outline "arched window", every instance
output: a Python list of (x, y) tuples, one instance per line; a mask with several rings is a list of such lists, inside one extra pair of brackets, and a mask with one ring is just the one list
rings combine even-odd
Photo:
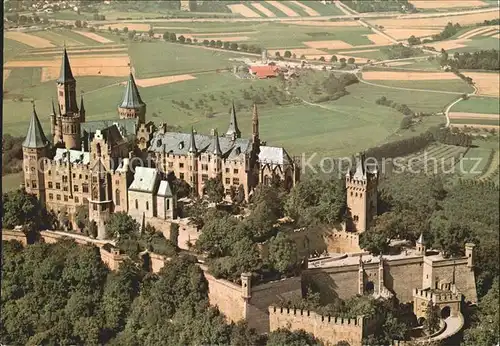
[(170, 210), (170, 199), (167, 199), (167, 203), (166, 208), (168, 210)]
[(146, 201), (146, 210), (149, 210), (149, 203), (150, 202)]
[(99, 158), (101, 155), (101, 145), (99, 143), (96, 145), (96, 149), (97, 155)]
[(135, 208), (138, 209), (138, 201), (136, 198), (135, 203)]
[(116, 189), (115, 194), (115, 202), (116, 206), (119, 206), (120, 204), (120, 193), (119, 189)]

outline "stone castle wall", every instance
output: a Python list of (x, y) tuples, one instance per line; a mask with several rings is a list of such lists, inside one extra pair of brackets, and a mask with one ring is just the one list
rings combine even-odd
[(353, 319), (326, 316), (322, 316), (311, 311), (295, 309), (278, 308), (272, 305), (269, 309), (270, 330), (273, 331), (279, 328), (288, 328), (292, 330), (297, 330), (302, 329), (314, 335), (328, 345), (334, 345), (341, 341), (346, 341), (352, 346), (361, 346), (364, 333), (368, 333), (372, 324), (371, 319), (367, 319), (361, 316)]

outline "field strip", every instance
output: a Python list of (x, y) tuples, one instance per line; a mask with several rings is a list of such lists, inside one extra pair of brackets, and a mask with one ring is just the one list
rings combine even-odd
[(450, 112), (448, 116), (452, 119), (486, 119), (499, 120), (500, 116), (499, 114), (493, 114), (477, 113), (457, 112)]
[(489, 129), (499, 129), (500, 127), (499, 125), (489, 125), (471, 124), (451, 124), (451, 127), (462, 128), (468, 127), (469, 128)]
[(90, 32), (78, 31), (72, 31), (74, 32), (100, 43), (112, 43), (115, 41), (110, 40), (95, 33)]
[(441, 30), (437, 29), (397, 29), (392, 28), (384, 30), (383, 31), (383, 32), (397, 40), (407, 39), (411, 36), (420, 37), (433, 36), (431, 35), (437, 34), (441, 32)]
[(276, 15), (271, 11), (265, 7), (260, 3), (256, 2), (252, 2), (251, 5), (256, 9), (265, 15), (265, 16), (270, 17), (276, 17)]
[(500, 30), (500, 29), (498, 29), (496, 30), (486, 34), (483, 34), (483, 36), (493, 36), (498, 35), (498, 34)]
[(500, 84), (500, 77), (499, 73), (474, 72), (469, 72), (463, 71), (464, 74), (472, 79), (474, 83), (478, 90), (477, 94), (480, 95), (494, 96), (497, 97), (499, 96)]
[(239, 14), (246, 18), (258, 18), (262, 17), (260, 15), (243, 4), (232, 4), (227, 6), (231, 11), (232, 13)]
[[(72, 67), (72, 72), (75, 77), (92, 76), (124, 77), (129, 75), (130, 71), (130, 66), (107, 66), (103, 67), (95, 66), (90, 66), (88, 67)], [(60, 71), (60, 67), (49, 67), (42, 67), (41, 82), (44, 82), (57, 79), (59, 76)]]
[(498, 8), (496, 11), (494, 10), (475, 13), (462, 14), (458, 15), (436, 16), (426, 15), (428, 16), (419, 18), (411, 15), (404, 17), (385, 19), (368, 19), (369, 23), (373, 25), (380, 25), (387, 29), (392, 28), (444, 28), (448, 22), (458, 23), (463, 26), (468, 25), (474, 25), (485, 20), (491, 20), (498, 19)]
[(468, 46), (464, 43), (472, 41), (469, 39), (455, 39), (457, 40), (442, 41), (431, 43), (426, 44), (426, 46), (432, 47), (439, 51), (442, 49), (448, 50), (462, 48)]
[(219, 41), (233, 42), (246, 41), (250, 39), (250, 37), (246, 36), (235, 36), (211, 37), (200, 37), (184, 36), (187, 38), (192, 38), (192, 39), (196, 38), (199, 40), (206, 40), (210, 41), (212, 40), (216, 41), (221, 40)]
[(421, 92), (438, 93), (443, 94), (462, 95), (463, 93), (448, 91), (444, 91), (425, 89), (419, 89), (409, 88), (397, 87), (385, 85), (378, 84), (370, 82), (361, 78), (358, 78), (360, 82), (369, 85), (382, 88), (397, 90), (416, 91)]
[(490, 164), (487, 168), (483, 175), (481, 175), (479, 179), (486, 179), (493, 175), (498, 169), (500, 164), (500, 154), (499, 150), (495, 150), (495, 153), (493, 159)]
[(481, 34), (481, 36), (485, 37), (486, 36), (491, 36), (499, 32), (499, 28), (497, 27), (493, 27), (495, 28), (490, 28), (490, 30), (486, 31)]
[(317, 49), (346, 49), (353, 48), (353, 46), (343, 41), (339, 40), (328, 40), (326, 41), (309, 41), (301, 42), (304, 44), (309, 47)]
[(326, 55), (329, 53), (313, 48), (295, 48), (297, 49), (291, 48), (278, 48), (274, 49), (269, 49), (267, 53), (271, 55), (269, 56), (274, 56), (276, 52), (280, 52), (282, 56), (286, 50), (290, 51), (292, 54), (296, 54), (296, 56), (307, 55)]
[(196, 79), (196, 77), (192, 75), (186, 74), (182, 74), (184, 75), (175, 75), (169, 76), (159, 77), (144, 79), (136, 79), (136, 84), (141, 87), (149, 87), (167, 84), (184, 81), (189, 80)]
[(448, 80), (459, 79), (459, 77), (452, 73), (448, 72), (424, 72), (392, 71), (367, 71), (362, 73), (363, 79), (368, 80), (413, 80), (417, 81), (422, 80)]
[(285, 14), (289, 17), (298, 17), (299, 15), (294, 11), (287, 6), (283, 4), (278, 1), (274, 1), (268, 0), (267, 3), (273, 6)]
[(150, 30), (151, 26), (151, 25), (147, 24), (133, 23), (113, 23), (115, 24), (101, 25), (98, 29), (104, 30), (108, 30), (108, 27), (111, 27), (112, 30), (117, 29), (121, 31), (123, 30), (123, 28), (127, 27), (129, 31), (135, 30), (137, 31), (146, 32)]
[(14, 40), (32, 47), (35, 48), (40, 48), (55, 47), (55, 45), (50, 41), (40, 37), (20, 32), (14, 32), (10, 31), (4, 33), (4, 37), (10, 39)]
[(228, 36), (247, 35), (260, 33), (257, 31), (242, 31), (240, 32), (222, 32), (224, 33), (216, 32), (196, 33), (186, 33), (178, 34), (178, 36), (183, 35), (186, 37), (188, 36), (190, 37), (203, 38), (213, 36)]
[(349, 27), (360, 26), (360, 24), (356, 21), (341, 21), (337, 22), (321, 21), (303, 20), (305, 21), (287, 21), (285, 24), (301, 25), (305, 26), (326, 27)]
[(3, 72), (3, 86), (5, 86), (5, 82), (8, 78), (10, 74), (11, 70), (7, 69), (4, 69)]
[(370, 52), (379, 51), (379, 49), (363, 49), (359, 50), (355, 50), (343, 51), (341, 53), (349, 54), (350, 53), (365, 53)]
[(430, 0), (414, 0), (409, 2), (417, 8), (424, 9), (434, 9), (451, 8), (455, 8), (476, 7), (487, 6), (487, 4), (482, 1), (476, 0), (469, 0), (465, 1), (461, 0), (448, 0), (444, 1)]
[(300, 7), (310, 16), (319, 16), (322, 15), (313, 9), (302, 3), (298, 1), (289, 1)]
[[(104, 48), (100, 49), (95, 49), (91, 50), (87, 49), (82, 49), (70, 51), (68, 49), (68, 52), (70, 55), (82, 53), (98, 53), (102, 52), (104, 56), (104, 54), (110, 52), (127, 52), (127, 48)], [(27, 54), (23, 54), (23, 56), (40, 55), (58, 55), (58, 56), (62, 53), (59, 51), (50, 51), (46, 52), (35, 52)]]
[(387, 63), (386, 65), (391, 67), (395, 67), (400, 66), (410, 65), (414, 63), (413, 61), (395, 61), (393, 62)]
[(466, 37), (470, 35), (472, 35), (479, 31), (484, 29), (484, 27), (479, 27), (477, 28), (472, 29), (468, 31), (467, 31), (464, 33), (458, 36), (459, 39)]
[[(476, 31), (472, 30), (460, 36), (459, 39), (467, 39), (483, 34), (483, 33), (491, 31), (492, 28), (490, 27), (483, 27)], [(496, 29), (495, 27), (494, 29)], [(471, 32), (472, 31), (474, 32)]]
[[(113, 67), (124, 66), (128, 67), (129, 61), (129, 57), (126, 55), (121, 55), (117, 57), (103, 57), (99, 56), (91, 57), (74, 57), (70, 59), (71, 67)], [(23, 61), (11, 61), (7, 62), (4, 66), (9, 68), (18, 67), (55, 67), (60, 68), (60, 60), (58, 57), (57, 59), (47, 60)]]
[(370, 41), (374, 43), (374, 45), (389, 45), (394, 43), (387, 38), (383, 36), (376, 33), (373, 34), (368, 34), (362, 35), (366, 37), (370, 40)]

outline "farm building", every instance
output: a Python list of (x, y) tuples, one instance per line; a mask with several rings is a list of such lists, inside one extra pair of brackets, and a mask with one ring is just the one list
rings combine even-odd
[(279, 67), (275, 66), (271, 66), (265, 65), (267, 66), (251, 66), (249, 69), (250, 74), (260, 79), (270, 78), (274, 78), (278, 76), (279, 72)]

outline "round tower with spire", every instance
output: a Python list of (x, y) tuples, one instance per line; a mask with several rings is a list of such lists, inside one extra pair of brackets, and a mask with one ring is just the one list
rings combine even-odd
[(227, 131), (226, 132), (226, 137), (231, 138), (234, 142), (237, 138), (241, 138), (241, 132), (238, 127), (234, 102), (233, 100), (232, 105), (232, 106), (230, 110), (230, 123)]
[(41, 124), (37, 115), (34, 102), (33, 103), (33, 111), (26, 137), (22, 145), (23, 149), (24, 182), (25, 189), (28, 193), (36, 195), (43, 206), (46, 200), (45, 191), (44, 159), (48, 157), (49, 151), (49, 143), (43, 131)]
[(188, 151), (188, 160), (189, 158), (188, 165), (190, 166), (189, 173), (189, 182), (191, 185), (195, 194), (199, 194), (200, 188), (199, 190), (198, 183), (198, 150), (196, 144), (194, 128), (192, 126), (190, 137), (190, 141)]
[(142, 100), (139, 93), (138, 88), (135, 82), (132, 72), (130, 72), (123, 97), (122, 101), (118, 106), (118, 112), (120, 119), (132, 119), (136, 118), (139, 119), (139, 124), (145, 124), (146, 104)]

